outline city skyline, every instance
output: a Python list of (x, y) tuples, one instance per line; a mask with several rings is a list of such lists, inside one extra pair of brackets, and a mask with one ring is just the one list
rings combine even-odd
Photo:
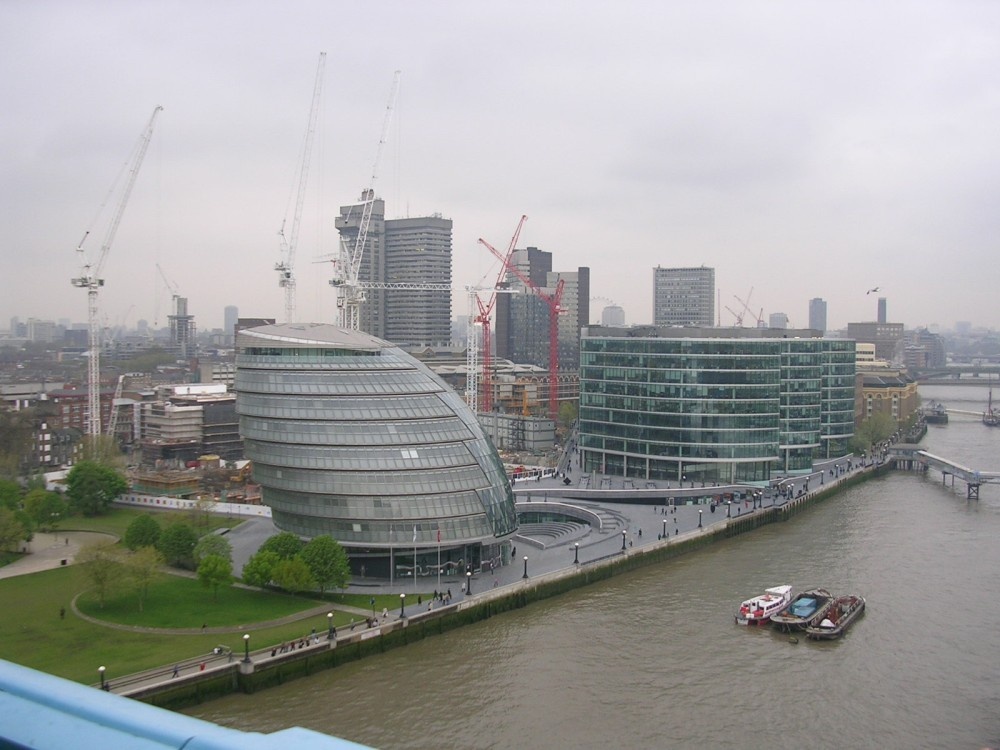
[(626, 1), (610, 16), (600, 5), (512, 3), (496, 9), (444, 1), (433, 18), (426, 8), (391, 2), (384, 8), (311, 6), (300, 16), (263, 4), (187, 8), (156, 1), (126, 8), (90, 3), (14, 3), (0, 7), (5, 103), (2, 201), (8, 218), (0, 317), (85, 320), (86, 295), (69, 287), (81, 267), (74, 249), (89, 226), (91, 254), (104, 234), (94, 217), (155, 105), (164, 106), (105, 269), (100, 312), (108, 322), (165, 324), (171, 298), (154, 268), (159, 263), (205, 331), (222, 327), (224, 306), (235, 305), (247, 315), (281, 317), (283, 297), (273, 265), (280, 259), (278, 230), (289, 213), (318, 54), (327, 51), (326, 79), (296, 262), (299, 320), (333, 321), (336, 310), (328, 265), (313, 262), (336, 251), (336, 211), (369, 185), (393, 72), (402, 70), (400, 94), (375, 187), (390, 219), (438, 214), (453, 221), (453, 315), (466, 314), (465, 285), (496, 277), (495, 262), (476, 239), (504, 247), (522, 213), (528, 216), (519, 245), (553, 253), (554, 267), (592, 269), (591, 294), (622, 305), (628, 324), (651, 322), (654, 267), (715, 267), (720, 323), (732, 323), (725, 309), (751, 293), (750, 309), (786, 313), (794, 327), (806, 324), (810, 298), (827, 300), (830, 330), (877, 318), (875, 286), (889, 302), (889, 319), (908, 326), (1000, 326), (989, 269), (1000, 221), (991, 208), (1000, 156), (991, 125), (1000, 117), (1000, 7), (973, 3), (915, 2), (902, 14), (893, 6), (779, 4), (764, 10), (733, 3), (657, 8)]

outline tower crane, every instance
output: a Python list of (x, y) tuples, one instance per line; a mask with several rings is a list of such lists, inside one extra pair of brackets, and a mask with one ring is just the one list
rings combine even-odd
[(180, 296), (177, 284), (171, 281), (166, 275), (159, 263), (156, 263), (156, 268), (170, 293), (172, 301), (171, 310), (173, 315), (177, 315), (177, 301)]
[[(496, 294), (507, 271), (509, 263), (527, 216), (522, 215), (509, 244), (506, 253), (502, 255), (483, 239), (478, 240), (489, 249), (501, 262), (499, 271), (490, 293), (485, 301), (479, 297), (478, 290), (470, 293), (470, 326), (482, 325), (482, 407), (484, 412), (492, 412), (493, 400), (492, 375), (493, 371), (491, 329), (491, 316), (496, 303)], [(479, 337), (472, 335), (475, 331), (470, 331), (467, 353), (467, 378), (474, 378), (467, 400), (471, 398), (476, 399), (476, 403), (470, 402), (475, 411), (478, 406), (479, 378), (479, 369), (477, 360)]]
[(512, 263), (509, 257), (504, 257), (497, 250), (480, 237), (479, 242), (484, 245), (499, 259), (503, 262), (507, 270), (519, 279), (526, 288), (546, 303), (549, 309), (549, 414), (552, 419), (556, 419), (558, 415), (558, 395), (557, 391), (558, 369), (558, 316), (564, 312), (561, 303), (564, 286), (564, 279), (560, 278), (553, 293), (547, 293), (537, 286)]
[(309, 171), (312, 147), (318, 115), (325, 65), (326, 53), (321, 51), (317, 68), (311, 105), (304, 142), (302, 160), (300, 164), (297, 194), (290, 232), (287, 239), (285, 233), (285, 223), (284, 219), (279, 234), (280, 238), (281, 260), (273, 266), (279, 275), (279, 286), (285, 290), (285, 322), (295, 322), (296, 314), (296, 282), (294, 274), (295, 255)]
[(98, 293), (104, 282), (101, 274), (150, 141), (157, 115), (164, 108), (156, 106), (134, 149), (128, 176), (122, 193), (96, 260), (90, 260), (84, 253), (83, 246), (89, 234), (89, 229), (84, 235), (76, 249), (81, 259), (81, 274), (71, 280), (71, 285), (88, 290), (88, 332), (89, 338), (87, 435), (92, 436), (101, 435), (100, 390), (100, 338), (98, 314)]
[(369, 187), (362, 194), (362, 214), (353, 248), (349, 248), (343, 239), (340, 244), (341, 261), (337, 265), (338, 277), (331, 280), (330, 284), (338, 288), (339, 325), (350, 330), (358, 330), (360, 326), (360, 307), (366, 298), (363, 290), (359, 284), (359, 275), (375, 200), (375, 186), (383, 149), (386, 141), (397, 94), (401, 72), (397, 70), (394, 75), (375, 158)]

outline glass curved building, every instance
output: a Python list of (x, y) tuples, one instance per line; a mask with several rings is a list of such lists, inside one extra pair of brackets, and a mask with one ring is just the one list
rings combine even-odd
[(422, 364), (390, 343), (367, 334), (324, 324), (281, 324), (241, 330), (237, 336), (236, 385), (240, 428), (257, 483), (279, 529), (308, 538), (328, 533), (346, 547), (356, 574), (378, 576), (437, 574), (439, 562), (444, 573), (488, 562), (506, 562), (508, 540), (518, 528), (512, 490), (497, 452), (460, 396)]
[(581, 343), (579, 451), (582, 471), (654, 480), (764, 483), (776, 472), (810, 471), (814, 458), (844, 453), (853, 431), (854, 389), (854, 341), (823, 339), (814, 331), (783, 331), (780, 338), (768, 329), (646, 327), (627, 329), (585, 328)]

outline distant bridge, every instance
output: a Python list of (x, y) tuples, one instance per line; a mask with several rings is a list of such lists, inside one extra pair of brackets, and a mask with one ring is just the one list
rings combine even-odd
[(983, 471), (970, 468), (920, 449), (918, 445), (908, 444), (901, 444), (890, 447), (888, 452), (891, 457), (895, 459), (896, 465), (901, 468), (925, 471), (932, 468), (942, 473), (943, 484), (951, 476), (953, 486), (955, 476), (967, 484), (967, 499), (979, 499), (979, 489), (982, 484), (996, 483), (1000, 484), (1000, 471)]

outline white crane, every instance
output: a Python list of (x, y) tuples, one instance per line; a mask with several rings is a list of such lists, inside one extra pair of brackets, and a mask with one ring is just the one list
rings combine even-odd
[(285, 221), (283, 220), (279, 235), (281, 239), (281, 260), (273, 267), (279, 274), (279, 286), (285, 290), (285, 322), (296, 322), (296, 282), (294, 274), (295, 255), (310, 163), (311, 154), (318, 114), (325, 65), (326, 53), (321, 51), (317, 69), (310, 111), (304, 143), (302, 159), (299, 174), (297, 195), (289, 238), (285, 237)]
[(81, 273), (70, 281), (74, 286), (86, 289), (88, 294), (88, 323), (89, 339), (87, 435), (98, 437), (101, 433), (101, 419), (99, 389), (100, 385), (100, 335), (98, 313), (98, 291), (104, 284), (101, 272), (112, 244), (151, 138), (156, 117), (163, 107), (156, 106), (134, 149), (129, 173), (121, 196), (96, 260), (89, 260), (84, 253), (83, 245), (89, 234), (89, 229), (84, 235), (76, 249), (81, 259)]
[(362, 214), (353, 248), (348, 248), (346, 243), (341, 240), (340, 247), (340, 261), (336, 267), (338, 276), (329, 282), (338, 289), (339, 326), (351, 330), (360, 330), (360, 307), (366, 298), (359, 281), (359, 275), (375, 200), (375, 185), (384, 144), (386, 140), (397, 93), (401, 72), (397, 70), (394, 75), (374, 164), (369, 188), (362, 194)]

